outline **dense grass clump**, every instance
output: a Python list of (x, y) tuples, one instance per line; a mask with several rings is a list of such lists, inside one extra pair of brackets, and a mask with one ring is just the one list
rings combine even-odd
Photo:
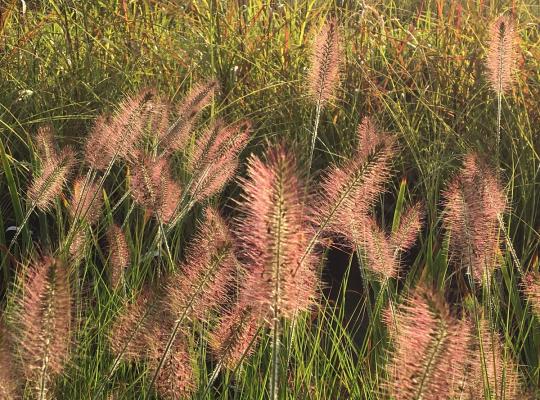
[(235, 1), (10, 1), (0, 5), (2, 92), (0, 112), (0, 399), (508, 399), (540, 397), (539, 149), (540, 47), (540, 9), (532, 4), (489, 4), (470, 0), (425, 2)]

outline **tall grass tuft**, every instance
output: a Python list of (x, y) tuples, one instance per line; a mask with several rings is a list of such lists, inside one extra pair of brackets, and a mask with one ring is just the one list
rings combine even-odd
[(256, 313), (266, 319), (272, 331), (272, 369), (271, 398), (275, 399), (279, 398), (279, 351), (282, 319), (294, 319), (300, 311), (307, 311), (314, 303), (317, 286), (317, 278), (314, 267), (316, 260), (313, 248), (309, 248), (311, 232), (308, 226), (309, 215), (302, 185), (297, 175), (295, 161), (282, 147), (267, 151), (265, 162), (254, 155), (249, 159), (247, 169), (248, 177), (240, 182), (243, 190), (243, 201), (240, 206), (243, 217), (238, 226), (238, 236), (240, 241), (242, 258), (245, 258), (248, 272), (244, 290)]
[(308, 92), (316, 107), (315, 114), (315, 120), (312, 133), (310, 150), (309, 154), (308, 171), (311, 167), (318, 131), (321, 112), (326, 103), (333, 97), (336, 85), (339, 79), (339, 71), (341, 59), (341, 39), (337, 19), (329, 19), (318, 33), (314, 40), (311, 58), (311, 64), (308, 76)]
[(72, 303), (70, 283), (66, 266), (60, 261), (49, 256), (44, 256), (40, 261), (36, 262), (27, 275), (24, 286), (20, 295), (17, 322), (20, 326), (20, 331), (16, 337), (21, 353), (25, 375), (33, 397), (37, 399), (45, 399), (54, 398), (54, 379), (61, 374), (69, 358), (72, 341)]
[(450, 248), (454, 261), (465, 268), (467, 273), (480, 283), (489, 278), (498, 265), (498, 256), (500, 249), (499, 226), (499, 216), (506, 211), (506, 198), (497, 178), (487, 165), (474, 154), (469, 154), (465, 159), (463, 167), (449, 184), (444, 192), (445, 202), (444, 223), (450, 236)]

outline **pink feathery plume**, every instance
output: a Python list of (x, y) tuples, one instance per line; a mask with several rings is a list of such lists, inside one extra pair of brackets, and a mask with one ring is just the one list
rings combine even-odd
[(138, 151), (134, 153), (130, 175), (131, 194), (136, 203), (145, 208), (150, 214), (154, 214), (166, 224), (173, 218), (177, 208), (178, 203), (181, 197), (181, 189), (179, 185), (173, 178), (170, 171), (168, 160), (164, 157), (155, 158), (148, 154)]
[(428, 400), (453, 399), (461, 390), (469, 356), (469, 351), (468, 347), (471, 339), (471, 326), (466, 322), (457, 320), (451, 316), (445, 303), (432, 293), (424, 289), (419, 289), (398, 307), (388, 328), (393, 347), (390, 353), (391, 359), (387, 367), (388, 379), (384, 385), (390, 397), (396, 400), (414, 400), (422, 398)]
[(207, 106), (211, 102), (214, 95), (219, 89), (219, 85), (216, 80), (212, 80), (205, 83), (195, 85), (179, 105), (177, 112), (177, 120), (169, 129), (167, 135), (163, 135), (163, 141), (168, 152), (185, 149), (184, 148), (187, 143), (194, 125), (196, 118), (202, 109)]
[(59, 152), (57, 157), (46, 160), (42, 166), (41, 174), (33, 180), (28, 190), (28, 197), (33, 204), (40, 210), (45, 211), (49, 210), (52, 206), (56, 198), (61, 194), (63, 189), (76, 162), (74, 151), (70, 147), (66, 147)]
[(479, 323), (477, 335), (474, 339), (473, 344), (473, 352), (469, 360), (469, 366), (468, 377), (465, 387), (465, 398), (472, 400), (486, 398), (500, 400), (515, 400), (522, 399), (521, 387), (518, 369), (515, 361), (511, 358), (509, 350), (505, 351), (500, 337), (498, 333), (491, 331), (488, 321), (482, 318)]
[(109, 261), (110, 265), (109, 272), (109, 277), (112, 288), (115, 289), (121, 285), (124, 279), (124, 273), (130, 264), (130, 254), (129, 249), (125, 235), (121, 227), (116, 224), (112, 224), (109, 228), (106, 235), (107, 239), (109, 254)]
[(18, 321), (20, 321), (21, 329), (17, 338), (23, 360), (23, 365), (27, 380), (34, 383), (33, 389), (37, 394), (48, 393), (52, 390), (53, 379), (61, 373), (68, 360), (72, 339), (72, 308), (70, 284), (66, 267), (58, 260), (46, 256), (32, 267), (28, 275), (23, 289), (19, 299), (19, 312)]
[(303, 201), (305, 192), (297, 175), (295, 162), (292, 156), (281, 147), (268, 150), (265, 162), (254, 155), (249, 159), (247, 169), (248, 178), (240, 181), (243, 191), (243, 199), (239, 206), (244, 218), (239, 220), (237, 233), (241, 247), (240, 251), (248, 269), (244, 291), (247, 301), (266, 318), (270, 313), (292, 319), (300, 311), (307, 310), (315, 303), (317, 280), (315, 269), (316, 258), (310, 245), (312, 234), (308, 222), (307, 206)]
[(531, 273), (533, 272), (527, 274), (523, 277), (522, 286), (523, 291), (526, 297), (529, 301), (532, 307), (532, 309), (537, 318), (540, 318), (540, 275), (537, 273)]
[(230, 289), (231, 280), (234, 275), (237, 262), (233, 252), (233, 242), (226, 223), (215, 209), (207, 208), (205, 212), (205, 219), (200, 225), (195, 237), (188, 247), (185, 261), (181, 271), (172, 276), (167, 283), (166, 292), (166, 303), (172, 314), (176, 316), (185, 315), (189, 317), (194, 317), (200, 320), (205, 320), (210, 311), (224, 304)]
[(251, 307), (243, 301), (239, 300), (230, 311), (226, 312), (221, 318), (216, 328), (212, 333), (210, 337), (210, 346), (214, 355), (225, 369), (233, 370), (240, 364), (242, 360), (247, 358), (255, 351), (258, 340), (258, 333), (262, 322)]
[(339, 71), (341, 60), (341, 38), (337, 21), (336, 19), (329, 19), (324, 25), (321, 30), (316, 36), (313, 46), (311, 61), (311, 66), (308, 77), (308, 86), (310, 95), (315, 102), (322, 105), (330, 100), (333, 96), (335, 87), (339, 80)]
[(148, 112), (149, 128), (150, 134), (160, 140), (164, 138), (167, 135), (170, 124), (170, 120), (171, 106), (168, 101), (164, 98), (157, 96), (154, 100), (150, 102), (150, 106), (148, 108)]
[(38, 155), (42, 163), (44, 164), (58, 158), (58, 153), (55, 146), (54, 141), (53, 127), (49, 125), (46, 125), (39, 128), (36, 135), (36, 144)]
[(155, 388), (161, 398), (169, 400), (191, 399), (196, 386), (196, 377), (192, 363), (193, 357), (189, 350), (188, 343), (188, 338), (182, 334), (178, 334), (172, 343), (170, 350), (167, 352), (168, 356), (163, 365), (159, 365), (164, 353), (169, 339), (170, 329), (170, 324), (166, 321), (159, 321), (147, 331), (147, 336), (145, 341), (147, 348), (145, 357), (148, 363), (150, 376), (154, 375), (157, 369), (159, 370), (154, 383)]
[(14, 359), (13, 338), (11, 333), (7, 328), (3, 318), (0, 317), (0, 399), (19, 399), (20, 376), (18, 376), (18, 369)]
[(421, 229), (424, 215), (424, 209), (422, 203), (419, 202), (406, 209), (400, 219), (400, 223), (397, 230), (391, 234), (389, 239), (394, 250), (402, 252), (409, 250), (416, 242), (419, 233)]
[(497, 93), (502, 93), (506, 91), (510, 88), (513, 81), (518, 55), (517, 51), (518, 43), (518, 37), (515, 31), (515, 24), (511, 17), (504, 16), (499, 16), (492, 24), (490, 28), (490, 39), (486, 65), (488, 70), (488, 78), (492, 88)]
[(146, 331), (153, 325), (148, 318), (145, 318), (152, 303), (154, 301), (153, 294), (150, 290), (145, 289), (136, 297), (134, 302), (126, 302), (121, 310), (113, 322), (108, 338), (110, 348), (113, 354), (125, 361), (138, 361), (144, 358), (147, 350), (146, 335)]
[(348, 226), (344, 226), (342, 234), (350, 243), (361, 249), (365, 259), (365, 267), (384, 279), (397, 278), (400, 265), (399, 259), (400, 253), (407, 251), (414, 245), (422, 225), (422, 220), (423, 214), (421, 205), (417, 203), (406, 210), (401, 217), (400, 224), (397, 230), (389, 235), (383, 230), (372, 216), (366, 216), (359, 214), (352, 216)]
[(366, 216), (362, 218), (355, 218), (351, 223), (345, 234), (353, 244), (361, 249), (365, 258), (365, 267), (384, 279), (395, 278), (398, 273), (399, 265), (391, 242), (388, 236), (373, 217)]
[(484, 164), (478, 158), (475, 154), (471, 154), (466, 157), (464, 166), (447, 187), (443, 195), (445, 199), (444, 224), (450, 236), (450, 248), (454, 261), (467, 269), (477, 282), (481, 283), (484, 278), (488, 278), (497, 266), (497, 256), (500, 250), (500, 245), (498, 216), (506, 211), (506, 199), (503, 191), (494, 173)]
[(93, 128), (90, 133), (85, 146), (85, 158), (88, 164), (93, 168), (97, 170), (105, 170), (115, 157), (128, 159), (144, 133), (144, 129), (148, 119), (149, 103), (156, 95), (154, 89), (144, 89), (134, 96), (126, 98), (120, 105), (115, 115), (108, 119), (101, 117), (97, 119)]
[(207, 129), (195, 144), (194, 151), (188, 162), (188, 168), (193, 172), (192, 182), (189, 189), (191, 196), (197, 201), (202, 201), (219, 192), (228, 181), (234, 177), (238, 164), (238, 156), (248, 143), (250, 137), (251, 123), (248, 121), (244, 121), (228, 126), (224, 126), (223, 122), (218, 120), (217, 122)]
[(98, 184), (92, 181), (86, 181), (84, 177), (78, 177), (75, 181), (73, 185), (72, 195), (69, 204), (69, 212), (72, 219), (77, 220), (81, 219), (84, 220), (90, 224), (95, 224), (99, 219), (103, 205), (103, 198), (101, 190)]
[(351, 218), (368, 215), (371, 207), (379, 195), (383, 192), (385, 184), (390, 177), (390, 161), (395, 153), (394, 140), (385, 134), (371, 134), (373, 123), (364, 121), (358, 130), (364, 133), (360, 135), (360, 143), (357, 151), (359, 155), (347, 161), (342, 166), (334, 165), (324, 175), (319, 192), (319, 196), (315, 210), (314, 223), (324, 232), (340, 236), (350, 228)]

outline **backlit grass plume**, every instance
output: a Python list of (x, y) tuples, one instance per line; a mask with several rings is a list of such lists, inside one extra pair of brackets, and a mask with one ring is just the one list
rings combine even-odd
[(155, 216), (165, 223), (168, 223), (174, 215), (182, 192), (180, 186), (173, 178), (171, 174), (168, 160), (164, 157), (155, 158), (149, 154), (137, 150), (133, 155), (130, 172), (130, 186), (132, 196), (136, 203), (145, 208), (148, 213)]
[(0, 317), (0, 399), (12, 400), (13, 399), (19, 399), (20, 376), (18, 376), (18, 369), (13, 356), (13, 339), (11, 334), (8, 330), (2, 317)]
[(238, 164), (238, 157), (240, 153), (246, 146), (250, 138), (251, 123), (248, 121), (243, 121), (227, 126), (220, 120), (218, 120), (204, 131), (200, 138), (196, 141), (194, 149), (188, 161), (188, 169), (192, 172), (193, 176), (189, 189), (191, 196), (197, 201), (201, 201), (219, 192), (228, 181), (234, 177)]
[(513, 359), (510, 350), (504, 348), (500, 337), (498, 333), (492, 331), (489, 327), (489, 322), (484, 319), (480, 319), (477, 332), (473, 342), (473, 351), (471, 359), (469, 361), (469, 371), (465, 388), (465, 394), (464, 398), (469, 399), (517, 400), (522, 398), (519, 375), (516, 363)]
[(496, 176), (475, 154), (469, 154), (464, 161), (464, 166), (448, 185), (444, 193), (445, 203), (444, 224), (450, 237), (450, 248), (453, 260), (459, 265), (466, 269), (478, 283), (482, 283), (484, 278), (488, 278), (498, 265), (497, 257), (500, 250), (499, 225), (499, 215), (505, 212), (506, 204), (506, 198)]
[[(168, 329), (170, 325), (162, 321), (147, 331), (147, 350), (146, 357), (151, 375), (157, 374), (154, 384), (154, 386), (161, 398), (168, 400), (190, 399), (192, 394), (196, 387), (196, 378), (193, 366), (193, 356), (190, 352), (188, 347), (189, 339), (182, 334), (178, 334), (175, 338), (168, 352), (165, 351), (169, 337), (170, 329)], [(161, 363), (161, 359), (166, 352), (168, 355), (164, 363)]]
[(365, 267), (384, 279), (393, 278), (397, 277), (399, 270), (399, 254), (410, 249), (415, 243), (421, 228), (423, 213), (421, 204), (417, 203), (406, 210), (402, 216), (397, 230), (391, 234), (387, 234), (378, 224), (376, 220), (370, 216), (352, 215), (349, 229), (344, 231), (349, 241), (355, 245), (361, 248), (366, 259)]
[(55, 200), (61, 193), (75, 164), (75, 152), (69, 147), (65, 147), (55, 157), (48, 159), (44, 159), (42, 165), (40, 174), (34, 178), (28, 190), (28, 198), (39, 210), (46, 211), (51, 208)]
[(359, 143), (355, 154), (341, 165), (332, 165), (323, 177), (319, 193), (314, 219), (319, 231), (341, 236), (350, 230), (351, 218), (368, 215), (370, 209), (374, 202), (384, 189), (384, 185), (390, 177), (390, 162), (395, 152), (394, 140), (386, 134), (376, 132), (372, 120), (365, 118), (358, 128)]
[(53, 398), (53, 391), (54, 380), (63, 370), (68, 360), (72, 338), (72, 305), (70, 283), (66, 267), (60, 261), (46, 255), (30, 269), (19, 299), (19, 314), (16, 319), (20, 324), (20, 331), (17, 336), (18, 343), (23, 361), (23, 366), (27, 380), (34, 398), (41, 399)]
[(540, 275), (537, 273), (530, 272), (523, 277), (522, 285), (522, 289), (526, 297), (530, 303), (533, 311), (536, 316), (540, 319)]
[(491, 87), (496, 93), (502, 93), (506, 91), (510, 88), (513, 81), (513, 75), (515, 71), (518, 53), (517, 52), (518, 39), (515, 30), (515, 24), (512, 18), (507, 16), (499, 16), (492, 24), (490, 28), (489, 45), (486, 64), (488, 71), (488, 76)]
[(54, 141), (53, 127), (49, 125), (46, 125), (39, 128), (35, 137), (37, 152), (39, 157), (42, 163), (53, 160), (58, 157), (58, 153), (55, 146)]
[(246, 294), (257, 307), (272, 320), (278, 316), (292, 318), (299, 310), (308, 310), (315, 298), (316, 280), (314, 269), (314, 255), (308, 252), (308, 243), (312, 233), (308, 227), (307, 205), (303, 201), (304, 189), (297, 175), (295, 159), (281, 147), (268, 151), (264, 161), (254, 155), (249, 159), (247, 169), (248, 178), (240, 181), (244, 193), (240, 208), (243, 218), (238, 225), (238, 234), (242, 257), (245, 258), (248, 271), (247, 286), (251, 289)]
[(183, 315), (187, 317), (195, 317), (200, 320), (204, 320), (210, 311), (225, 303), (230, 287), (231, 279), (234, 275), (237, 262), (233, 252), (233, 242), (227, 226), (222, 218), (214, 208), (207, 208), (205, 212), (205, 219), (200, 225), (195, 237), (188, 247), (186, 254), (186, 259), (182, 266), (181, 271), (169, 278), (166, 289), (166, 303), (173, 315), (179, 318)]
[(78, 177), (75, 181), (73, 185), (72, 193), (68, 208), (71, 218), (75, 221), (83, 220), (89, 224), (95, 224), (98, 220), (101, 214), (103, 205), (103, 198), (102, 191), (96, 182), (88, 181), (83, 177)]
[(149, 289), (143, 289), (143, 291), (137, 295), (133, 301), (126, 301), (114, 320), (113, 321), (108, 337), (109, 345), (112, 353), (121, 360), (126, 361), (139, 361), (143, 359), (147, 348), (145, 332), (149, 325), (149, 319), (145, 318), (149, 312), (152, 302), (155, 300), (154, 295)]
[(259, 316), (255, 313), (242, 294), (241, 297), (231, 310), (227, 311), (220, 319), (219, 324), (210, 336), (210, 344), (213, 354), (223, 367), (230, 370), (234, 370), (244, 358), (249, 357), (255, 350), (258, 339), (258, 333), (262, 322)]
[(145, 126), (148, 120), (148, 104), (156, 95), (154, 90), (150, 89), (145, 89), (134, 95), (123, 100), (114, 116), (109, 118), (100, 117), (96, 120), (87, 140), (85, 147), (85, 160), (91, 167), (97, 170), (105, 170), (115, 157), (129, 159), (134, 148), (143, 135)]
[(293, 320), (297, 313), (308, 309), (314, 304), (317, 286), (317, 277), (315, 271), (315, 258), (310, 245), (312, 234), (308, 224), (307, 206), (304, 202), (304, 189), (297, 175), (295, 159), (281, 147), (267, 151), (265, 162), (254, 155), (249, 159), (247, 167), (247, 178), (242, 180), (243, 199), (239, 207), (243, 216), (238, 225), (238, 234), (242, 257), (245, 261), (248, 271), (243, 291), (249, 303), (253, 305), (254, 310), (261, 318), (265, 318), (272, 331), (272, 373), (271, 398), (277, 399), (279, 395), (278, 378), (279, 371), (278, 358), (281, 319)]
[(168, 151), (183, 150), (187, 142), (196, 119), (201, 110), (211, 102), (214, 95), (219, 89), (219, 83), (215, 80), (211, 80), (207, 82), (195, 85), (188, 94), (182, 101), (178, 107), (177, 112), (177, 120), (169, 129), (166, 135), (163, 136), (163, 143)]
[(390, 363), (387, 367), (388, 379), (384, 386), (392, 400), (414, 400), (419, 399), (434, 400), (459, 398), (466, 375), (467, 362), (469, 361), (469, 346), (471, 338), (471, 325), (467, 322), (458, 320), (451, 316), (447, 306), (442, 299), (427, 290), (420, 288), (400, 305), (394, 314), (389, 315), (388, 331), (393, 344)]
[(130, 254), (129, 249), (124, 232), (120, 226), (116, 224), (112, 224), (107, 231), (107, 240), (109, 255), (109, 279), (113, 289), (120, 287), (124, 279), (124, 273), (130, 264)]
[(324, 106), (333, 96), (336, 85), (339, 79), (339, 70), (341, 58), (341, 39), (338, 24), (336, 19), (329, 19), (325, 24), (317, 35), (314, 41), (311, 59), (311, 64), (308, 76), (308, 89), (310, 96), (316, 105), (314, 126), (312, 134), (309, 161), (310, 168), (317, 135), (320, 118), (321, 110)]

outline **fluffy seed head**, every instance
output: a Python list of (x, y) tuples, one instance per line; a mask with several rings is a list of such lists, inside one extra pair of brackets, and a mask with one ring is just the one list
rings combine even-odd
[(103, 199), (102, 192), (98, 184), (83, 177), (78, 177), (73, 184), (72, 196), (69, 205), (69, 212), (73, 220), (84, 220), (90, 224), (96, 223), (100, 217), (103, 205)]
[(470, 341), (471, 327), (467, 322), (459, 321), (452, 317), (443, 301), (432, 293), (424, 289), (419, 289), (402, 304), (393, 314), (388, 328), (393, 344), (391, 355), (391, 360), (387, 368), (389, 377), (385, 385), (390, 397), (397, 400), (428, 399), (426, 400), (452, 399), (458, 393), (463, 384), (467, 362), (469, 358), (468, 346)]
[(233, 371), (242, 360), (248, 357), (255, 351), (258, 338), (258, 333), (261, 322), (259, 318), (247, 304), (243, 304), (239, 302), (221, 318), (217, 327), (212, 333), (210, 339), (210, 344), (213, 354), (223, 367)]
[[(383, 192), (385, 184), (390, 176), (390, 161), (395, 152), (394, 141), (389, 137), (383, 134), (376, 135), (366, 134), (361, 136), (358, 152), (366, 155), (354, 157), (340, 166), (334, 164), (325, 174), (322, 181), (315, 211), (314, 222), (322, 230), (327, 233), (342, 236), (344, 232), (350, 231), (351, 219), (368, 215), (370, 208), (379, 195)], [(366, 132), (370, 130), (366, 128)]]
[(19, 399), (18, 387), (19, 385), (19, 378), (17, 375), (17, 370), (15, 361), (13, 355), (13, 348), (12, 343), (13, 339), (4, 322), (3, 318), (0, 315), (0, 399)]
[[(110, 333), (108, 337), (110, 347), (113, 354), (117, 357), (121, 355), (121, 359), (125, 361), (138, 361), (144, 358), (147, 348), (146, 337), (145, 335), (149, 325), (148, 318), (143, 319), (153, 301), (152, 292), (147, 289), (141, 292), (136, 298), (134, 302), (126, 302), (122, 309), (113, 322)], [(144, 322), (139, 326), (140, 321)]]
[(190, 187), (191, 196), (196, 200), (200, 202), (219, 192), (223, 187), (235, 174), (238, 164), (238, 156), (248, 143), (251, 126), (250, 121), (244, 121), (228, 126), (224, 126), (223, 122), (219, 120), (205, 131), (196, 143), (194, 151), (188, 162), (188, 166), (193, 174), (192, 183)]
[(510, 17), (504, 16), (499, 16), (492, 24), (490, 30), (490, 38), (487, 59), (488, 78), (492, 88), (497, 94), (505, 92), (511, 87), (514, 78), (513, 75), (515, 71), (518, 53), (517, 54), (518, 38), (515, 29), (514, 21)]
[(168, 161), (165, 157), (154, 158), (148, 154), (141, 152), (135, 152), (132, 163), (130, 174), (131, 193), (135, 202), (145, 208), (149, 213), (157, 215), (164, 223), (168, 223), (173, 217), (176, 211), (181, 195), (181, 189), (177, 182), (172, 177)]
[(40, 210), (45, 211), (49, 210), (52, 206), (55, 200), (61, 193), (76, 162), (74, 151), (69, 147), (65, 147), (58, 155), (58, 157), (48, 160), (43, 164), (41, 174), (33, 180), (28, 190), (28, 197), (33, 204)]
[[(161, 398), (171, 400), (190, 399), (196, 387), (196, 378), (192, 363), (193, 358), (189, 351), (188, 340), (184, 335), (178, 334), (173, 342), (167, 358), (160, 369), (155, 382), (155, 387)], [(170, 330), (158, 325), (151, 329), (147, 341), (148, 350), (146, 356), (147, 357), (150, 375), (152, 377), (159, 366), (161, 358), (165, 352), (166, 345), (169, 339)], [(168, 327), (167, 323), (164, 327)]]
[(67, 269), (61, 262), (47, 256), (34, 265), (29, 272), (19, 299), (19, 310), (20, 332), (18, 336), (18, 343), (24, 361), (23, 365), (27, 379), (31, 382), (45, 382), (44, 390), (48, 392), (53, 378), (61, 373), (68, 359), (71, 341), (72, 309), (70, 287)]
[(317, 282), (315, 270), (315, 255), (309, 245), (312, 234), (308, 224), (307, 206), (303, 201), (305, 193), (297, 176), (295, 161), (283, 147), (268, 150), (265, 162), (254, 155), (249, 159), (247, 169), (248, 178), (241, 181), (243, 197), (240, 207), (243, 217), (239, 221), (237, 230), (242, 256), (246, 263), (248, 271), (244, 291), (249, 303), (258, 308), (263, 317), (272, 313), (292, 319), (298, 311), (307, 310), (315, 301)]
[(330, 19), (325, 24), (317, 35), (314, 42), (308, 79), (308, 84), (309, 92), (314, 102), (321, 105), (329, 101), (333, 96), (336, 85), (339, 79), (339, 70), (341, 58), (341, 39), (338, 24), (336, 19)]
[(540, 319), (540, 274), (531, 272), (527, 274), (523, 277), (522, 285), (522, 289), (525, 295), (529, 301), (536, 316)]
[(520, 382), (519, 375), (516, 363), (511, 357), (509, 349), (504, 349), (499, 334), (490, 330), (488, 321), (481, 319), (478, 328), (477, 336), (473, 340), (473, 354), (469, 361), (469, 370), (467, 382), (465, 389), (465, 398), (469, 400), (487, 398), (498, 400), (517, 400), (522, 398), (520, 391)]
[(207, 208), (205, 212), (205, 220), (199, 227), (198, 232), (188, 248), (185, 262), (181, 271), (170, 278), (166, 289), (167, 303), (173, 315), (181, 315), (185, 313), (189, 316), (204, 320), (210, 311), (221, 305), (226, 301), (231, 282), (237, 262), (233, 252), (233, 243), (227, 226), (217, 211), (212, 208)]
[(201, 110), (211, 102), (214, 94), (219, 90), (219, 85), (217, 81), (212, 80), (205, 83), (195, 85), (187, 96), (183, 100), (177, 110), (177, 121), (170, 128), (167, 134), (162, 138), (165, 146), (169, 152), (184, 149), (196, 119)]
[(500, 242), (498, 228), (498, 215), (504, 213), (506, 206), (506, 199), (503, 191), (494, 173), (473, 154), (466, 156), (463, 168), (454, 178), (447, 187), (444, 193), (445, 203), (444, 224), (450, 236), (450, 248), (453, 260), (459, 265), (467, 268), (467, 272), (471, 273), (477, 282), (481, 283), (483, 279), (489, 277), (497, 265), (497, 256), (500, 249)]
[(112, 288), (114, 289), (122, 285), (125, 270), (130, 264), (130, 254), (125, 235), (120, 226), (114, 224), (109, 227), (107, 234), (107, 239), (109, 254), (109, 261), (110, 267), (109, 272), (109, 276)]
[(38, 155), (42, 163), (44, 164), (58, 158), (58, 154), (54, 144), (53, 129), (51, 125), (46, 125), (39, 128), (36, 135), (36, 144)]
[(148, 104), (155, 96), (155, 91), (151, 89), (144, 89), (134, 96), (129, 97), (122, 101), (116, 113), (113, 117), (108, 119), (101, 117), (97, 119), (94, 126), (89, 135), (85, 148), (85, 158), (88, 164), (93, 168), (99, 170), (105, 170), (115, 157), (128, 159), (133, 151), (135, 146), (144, 134), (144, 128), (148, 118)]

